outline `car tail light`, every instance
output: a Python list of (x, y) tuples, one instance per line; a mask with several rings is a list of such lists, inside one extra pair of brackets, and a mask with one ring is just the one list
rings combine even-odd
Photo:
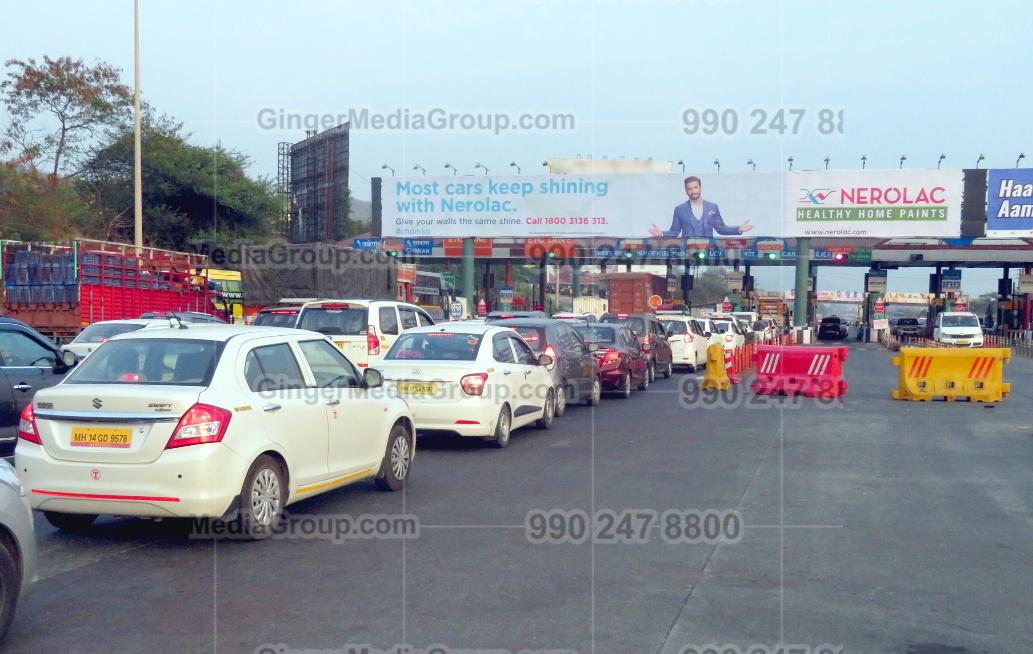
[(614, 363), (618, 362), (620, 358), (620, 352), (616, 350), (607, 350), (603, 358), (602, 362), (603, 364)]
[(647, 353), (651, 352), (652, 348), (652, 346), (650, 341), (648, 336), (642, 345), (642, 348), (643, 352)]
[(26, 405), (21, 414), (18, 429), (18, 438), (41, 445), (42, 443), (36, 425), (33, 407), (31, 403)]
[(220, 442), (226, 433), (231, 417), (231, 412), (223, 408), (201, 403), (196, 403), (183, 414), (165, 448), (170, 449), (197, 444)]
[(379, 355), (381, 346), (379, 337), (377, 336), (374, 325), (368, 325), (367, 332), (367, 351), (368, 355)]
[(460, 380), (460, 386), (465, 394), (475, 396), (480, 396), (483, 392), (488, 377), (488, 373), (475, 373), (463, 376)]
[(555, 350), (550, 343), (546, 348), (544, 354), (552, 358), (553, 362), (545, 367), (546, 370), (551, 371), (555, 367), (556, 361), (556, 354)]

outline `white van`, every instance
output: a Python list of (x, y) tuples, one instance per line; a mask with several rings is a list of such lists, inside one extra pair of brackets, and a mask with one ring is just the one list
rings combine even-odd
[(932, 338), (937, 342), (947, 345), (967, 347), (983, 347), (984, 341), (980, 321), (975, 314), (968, 312), (943, 312), (937, 316)]
[(394, 342), (396, 336), (409, 328), (436, 324), (427, 312), (416, 305), (399, 301), (381, 300), (348, 299), (344, 300), (322, 300), (304, 303), (298, 316), (296, 327), (328, 335), (356, 366), (364, 368), (381, 359)]

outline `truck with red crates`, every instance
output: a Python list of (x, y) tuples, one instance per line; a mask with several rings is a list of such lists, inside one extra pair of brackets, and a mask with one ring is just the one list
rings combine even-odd
[(0, 241), (0, 274), (3, 290), (1, 313), (23, 321), (58, 341), (70, 340), (85, 326), (97, 321), (136, 318), (146, 312), (163, 313), (181, 311), (211, 312), (210, 290), (204, 275), (207, 256), (152, 248), (138, 248), (126, 244), (78, 239), (68, 243), (31, 243), (11, 241)]

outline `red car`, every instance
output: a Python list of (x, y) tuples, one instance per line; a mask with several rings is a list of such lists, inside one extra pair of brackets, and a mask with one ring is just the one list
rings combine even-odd
[(614, 324), (591, 323), (574, 327), (586, 343), (594, 343), (598, 346), (595, 355), (598, 360), (603, 389), (617, 391), (623, 399), (629, 397), (635, 385), (641, 390), (648, 388), (650, 382), (649, 367), (649, 356), (643, 349), (634, 333), (626, 324)]

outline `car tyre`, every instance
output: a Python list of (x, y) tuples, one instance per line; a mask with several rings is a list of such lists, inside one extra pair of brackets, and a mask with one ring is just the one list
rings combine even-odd
[(648, 389), (651, 381), (651, 373), (653, 372), (653, 368), (651, 367), (644, 373), (642, 381), (638, 386), (638, 390), (644, 391)]
[(600, 379), (597, 376), (593, 381), (591, 393), (584, 401), (585, 405), (590, 406), (596, 406), (600, 403), (602, 392), (602, 384)]
[(651, 361), (648, 366), (647, 375), (648, 379), (645, 386), (648, 386), (648, 383), (655, 381), (656, 373), (655, 362)]
[(626, 399), (630, 398), (633, 389), (632, 378), (630, 371), (626, 371), (623, 378), (622, 384), (619, 390), (621, 398)]
[(573, 390), (567, 382), (564, 382), (557, 387), (555, 410), (555, 417), (563, 416), (565, 414), (569, 397), (573, 396), (572, 390)]
[(257, 540), (269, 537), (279, 525), (282, 520), (287, 491), (283, 470), (278, 462), (268, 455), (261, 455), (254, 462), (245, 477), (240, 496), (240, 507), (237, 519), (240, 524), (238, 533), (247, 538)]
[(94, 523), (98, 516), (97, 514), (74, 514), (49, 511), (44, 511), (44, 515), (47, 521), (53, 526), (60, 530), (70, 532), (80, 532), (86, 530)]
[(490, 440), (493, 446), (497, 448), (505, 448), (509, 445), (511, 428), (512, 423), (508, 405), (503, 405), (496, 423), (494, 433)]
[(19, 565), (16, 559), (17, 553), (8, 550), (7, 546), (0, 542), (0, 639), (5, 635), (13, 619), (21, 590), (22, 578)]
[(673, 362), (669, 362), (666, 366), (663, 375), (664, 379), (669, 379), (673, 373)]
[(543, 412), (543, 417), (536, 421), (536, 426), (540, 429), (547, 430), (551, 428), (555, 417), (557, 415), (556, 411), (557, 403), (556, 394), (553, 389), (550, 389), (547, 395)]
[(385, 455), (374, 484), (381, 490), (394, 492), (402, 489), (407, 478), (413, 455), (413, 447), (409, 437), (409, 431), (402, 422), (396, 422), (392, 427), (388, 437)]

